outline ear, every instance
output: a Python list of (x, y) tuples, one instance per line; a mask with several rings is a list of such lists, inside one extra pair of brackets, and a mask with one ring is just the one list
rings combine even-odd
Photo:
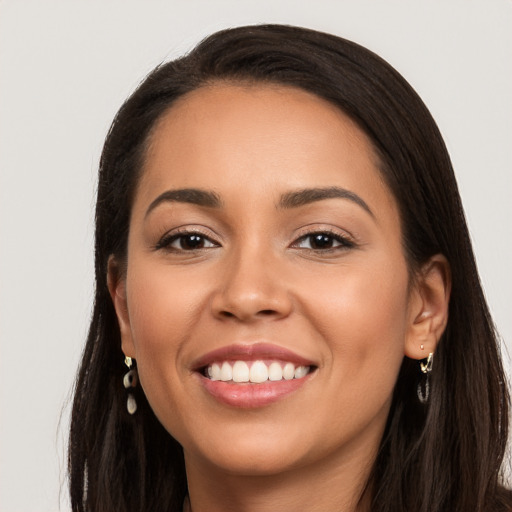
[(429, 353), (434, 353), (447, 324), (449, 303), (451, 288), (451, 275), (449, 263), (443, 255), (439, 254), (429, 259), (422, 267), (415, 277), (410, 296), (409, 309), (409, 322), (405, 345), (405, 355), (410, 358), (420, 360), (428, 357)]
[(129, 357), (136, 358), (135, 351), (135, 347), (133, 341), (128, 307), (127, 303), (126, 284), (126, 272), (121, 270), (121, 266), (114, 256), (110, 255), (108, 262), (107, 279), (107, 284), (112, 301), (116, 312), (121, 336), (121, 347), (124, 354)]

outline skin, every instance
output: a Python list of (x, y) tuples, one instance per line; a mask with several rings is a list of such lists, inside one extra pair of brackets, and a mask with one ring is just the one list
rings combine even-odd
[[(383, 432), (394, 386), (404, 355), (420, 360), (432, 352), (446, 324), (450, 283), (448, 265), (442, 256), (433, 257), (411, 280), (403, 249), (398, 208), (379, 171), (378, 162), (368, 138), (347, 116), (325, 101), (305, 91), (283, 86), (218, 84), (197, 90), (180, 99), (163, 117), (154, 130), (132, 210), (126, 272), (111, 257), (109, 269), (109, 288), (118, 314), (124, 354), (136, 359), (141, 383), (156, 416), (184, 448), (191, 507), (194, 512), (238, 511), (251, 512), (301, 510), (307, 502), (309, 510), (367, 511), (369, 493), (363, 493)], [(209, 351), (234, 343), (252, 343), (263, 340), (284, 347), (315, 363), (317, 369), (300, 389), (275, 403), (255, 409), (240, 409), (219, 402), (203, 389), (192, 362)], [(350, 198), (327, 198), (296, 207), (279, 207), (283, 194), (307, 188), (340, 187), (362, 199), (372, 213)], [(167, 190), (195, 188), (216, 193), (223, 205), (215, 208), (176, 201), (162, 201), (148, 212), (152, 203)], [(205, 245), (197, 250), (183, 249), (179, 238), (162, 248), (162, 238), (177, 231), (199, 233)], [(329, 232), (332, 248), (318, 249), (308, 234)]]

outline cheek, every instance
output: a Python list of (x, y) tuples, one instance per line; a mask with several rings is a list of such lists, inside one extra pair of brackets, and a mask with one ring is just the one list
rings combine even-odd
[(378, 389), (376, 399), (381, 401), (389, 397), (393, 389), (404, 354), (407, 325), (408, 274), (405, 265), (401, 268), (391, 269), (385, 265), (374, 265), (372, 270), (357, 272), (347, 272), (331, 279), (328, 285), (316, 292), (317, 301), (310, 302), (309, 317), (315, 328), (328, 343), (329, 357), (326, 364), (332, 366), (334, 378), (339, 379), (345, 388), (351, 388), (351, 393), (343, 395), (349, 399), (356, 401), (367, 396), (369, 390)]
[(168, 271), (160, 265), (139, 265), (134, 261), (134, 271), (127, 276), (127, 291), (129, 312), (134, 342), (137, 351), (146, 352), (150, 350), (157, 351), (177, 351), (186, 339), (192, 328), (199, 318), (200, 311), (204, 308), (205, 296), (204, 288), (194, 282), (189, 273), (181, 276), (179, 272)]
[(206, 291), (202, 287), (194, 285), (190, 279), (181, 279), (179, 273), (166, 272), (165, 267), (146, 265), (137, 267), (134, 263), (134, 270), (127, 275), (127, 293), (131, 330), (141, 385), (153, 409), (162, 422), (167, 426), (168, 421), (162, 416), (179, 406), (180, 397), (185, 396), (182, 389), (189, 374), (183, 362), (183, 355), (190, 343), (190, 339), (200, 321), (201, 311), (205, 309)]

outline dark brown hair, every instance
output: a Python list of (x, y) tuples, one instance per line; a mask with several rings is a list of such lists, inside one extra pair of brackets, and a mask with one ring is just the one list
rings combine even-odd
[(100, 163), (96, 217), (95, 261), (96, 285), (93, 317), (77, 381), (72, 416), (69, 451), (70, 490), (73, 511), (117, 512), (158, 510), (180, 511), (187, 489), (182, 449), (158, 422), (139, 387), (137, 415), (129, 416), (125, 409), (126, 394), (122, 384), (124, 369), (118, 324), (106, 283), (108, 257), (114, 254), (120, 262), (125, 260), (131, 205), (143, 164), (146, 144), (156, 122), (179, 97), (206, 84), (223, 81), (285, 84), (306, 90), (334, 104), (351, 117), (370, 138), (381, 161), (381, 174), (398, 202), (401, 216), (404, 249), (412, 272), (434, 254), (443, 253), (451, 266), (452, 284), (448, 326), (438, 346), (430, 384), (430, 399), (426, 405), (419, 403), (416, 392), (420, 374), (417, 362), (404, 358), (385, 432), (371, 478), (372, 512), (472, 512), (506, 510), (506, 493), (501, 486), (500, 474), (507, 438), (509, 400), (495, 332), (481, 287), (452, 166), (439, 130), (423, 102), (401, 75), (375, 54), (352, 42), (328, 34), (290, 26), (268, 25), (226, 29), (207, 38), (185, 57), (158, 66), (144, 81), (117, 113), (105, 143)]

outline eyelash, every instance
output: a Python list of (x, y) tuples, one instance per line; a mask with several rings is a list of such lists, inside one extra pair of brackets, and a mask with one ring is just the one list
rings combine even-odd
[(308, 249), (315, 252), (321, 252), (323, 253), (354, 248), (356, 244), (346, 236), (340, 234), (330, 230), (320, 230), (318, 231), (310, 232), (297, 239), (292, 245), (292, 247), (297, 247), (300, 243), (309, 239), (311, 244), (312, 238), (325, 237), (332, 243), (338, 242), (336, 243), (340, 244), (334, 247), (320, 248), (309, 247)]
[(155, 246), (155, 250), (166, 250), (170, 252), (191, 252), (204, 249), (208, 249), (212, 247), (206, 247), (188, 249), (172, 247), (170, 245), (181, 239), (183, 241), (186, 237), (190, 237), (194, 236), (204, 241), (211, 243), (213, 247), (217, 247), (220, 245), (213, 241), (210, 237), (198, 230), (183, 230), (164, 235)]
[[(163, 236), (155, 246), (155, 250), (166, 250), (170, 252), (191, 252), (218, 247), (221, 245), (200, 231), (194, 230), (184, 230), (168, 234)], [(300, 244), (309, 239), (310, 245), (314, 237), (321, 241), (317, 238), (323, 236), (326, 243), (338, 243), (339, 245), (333, 247), (317, 248), (312, 247), (302, 248), (318, 253), (323, 253), (349, 249), (354, 248), (356, 244), (347, 237), (329, 230), (320, 230), (307, 233), (299, 237), (290, 247), (301, 249)], [(179, 248), (170, 246), (174, 243), (181, 240), (180, 245), (186, 237), (197, 237), (202, 244), (210, 242), (211, 246), (186, 249), (182, 247)]]

